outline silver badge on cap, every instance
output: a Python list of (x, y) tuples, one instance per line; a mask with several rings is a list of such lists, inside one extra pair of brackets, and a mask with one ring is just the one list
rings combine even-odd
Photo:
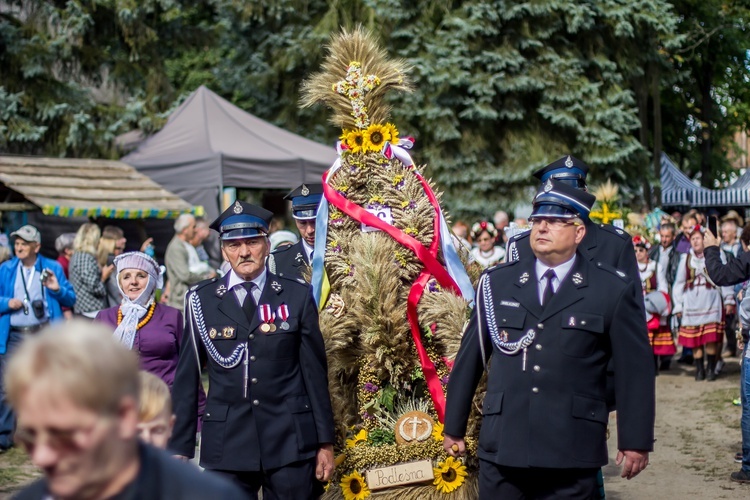
[(310, 192), (308, 187), (307, 186), (303, 184), (302, 187), (301, 192), (302, 196), (308, 196)]
[(548, 179), (544, 186), (544, 192), (547, 193), (551, 191), (553, 187), (550, 179)]
[(572, 168), (574, 165), (570, 155), (569, 154), (564, 164), (568, 168)]
[(239, 214), (243, 212), (243, 208), (239, 201), (236, 201), (234, 207), (233, 206), (233, 211), (235, 214)]

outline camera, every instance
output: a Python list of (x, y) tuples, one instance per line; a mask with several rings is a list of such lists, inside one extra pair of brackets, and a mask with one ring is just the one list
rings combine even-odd
[(31, 307), (33, 311), (36, 318), (40, 319), (44, 318), (45, 314), (45, 306), (43, 300), (35, 300), (31, 302)]

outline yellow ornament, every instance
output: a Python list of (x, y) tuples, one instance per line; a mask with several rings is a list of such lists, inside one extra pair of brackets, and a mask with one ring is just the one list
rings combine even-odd
[(352, 448), (360, 443), (367, 443), (368, 435), (366, 429), (361, 429), (355, 436), (351, 438), (346, 440), (346, 448)]
[(362, 476), (359, 472), (355, 471), (350, 474), (343, 477), (340, 483), (345, 500), (363, 500), (370, 496), (370, 492)]
[(433, 468), (435, 478), (433, 483), (441, 493), (451, 493), (463, 484), (467, 475), (466, 466), (453, 457), (449, 457), (444, 461), (439, 463), (437, 468)]

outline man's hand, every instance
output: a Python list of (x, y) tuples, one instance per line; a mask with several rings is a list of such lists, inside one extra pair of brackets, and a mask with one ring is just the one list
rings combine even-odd
[(704, 234), (704, 246), (707, 247), (715, 246), (719, 246), (720, 242), (720, 241), (716, 236), (715, 237), (711, 231), (706, 231)]
[(316, 457), (316, 478), (320, 481), (325, 482), (329, 481), (333, 473), (335, 467), (334, 465), (333, 444), (324, 444), (318, 449)]
[(23, 307), (23, 303), (21, 300), (17, 299), (13, 298), (15, 299), (10, 299), (8, 302), (8, 306), (10, 309), (17, 310), (22, 308)]
[(447, 454), (457, 458), (466, 454), (465, 442), (463, 438), (459, 438), (444, 434), (444, 448)]
[(616, 459), (616, 464), (619, 465), (624, 461), (621, 477), (629, 479), (633, 478), (646, 468), (649, 462), (649, 451), (625, 450), (619, 450)]
[(60, 290), (60, 286), (57, 278), (53, 271), (46, 269), (47, 277), (44, 282), (44, 286), (54, 293)]

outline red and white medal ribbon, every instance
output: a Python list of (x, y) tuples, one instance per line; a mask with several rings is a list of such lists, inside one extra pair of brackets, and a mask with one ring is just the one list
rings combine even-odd
[(289, 325), (287, 321), (289, 314), (289, 310), (287, 304), (281, 304), (277, 311), (278, 315), (282, 321), (280, 327), (283, 331), (289, 329)]
[(275, 331), (275, 325), (272, 324), (275, 319), (275, 314), (273, 314), (270, 304), (261, 304), (258, 308), (260, 318), (263, 323), (260, 328), (265, 333), (271, 331)]

